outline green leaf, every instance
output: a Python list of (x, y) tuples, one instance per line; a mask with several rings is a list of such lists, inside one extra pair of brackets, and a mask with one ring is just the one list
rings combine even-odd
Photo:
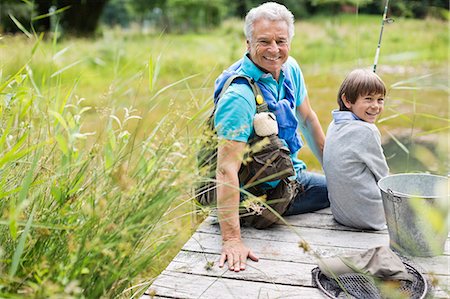
[(401, 149), (407, 154), (409, 154), (409, 151), (406, 146), (401, 143), (392, 133), (387, 130), (385, 130), (387, 133)]
[(14, 146), (2, 156), (0, 156), (0, 168), (5, 164), (23, 156), (27, 153), (28, 153), (27, 149), (20, 151), (19, 150), (22, 146), (24, 142), (25, 142), (28, 135), (29, 134), (23, 134)]
[(66, 131), (68, 134), (69, 132), (69, 127), (66, 121), (62, 116), (60, 113), (53, 111), (49, 111), (49, 115), (50, 114), (55, 117), (57, 121), (61, 124)]
[(57, 135), (55, 138), (57, 142), (59, 148), (63, 153), (64, 155), (68, 156), (69, 154), (69, 148), (65, 137), (61, 135)]
[(71, 64), (66, 66), (67, 67), (64, 67), (53, 73), (50, 77), (51, 78), (52, 78), (71, 68), (76, 65), (84, 61), (86, 59), (80, 59), (76, 61)]
[(55, 186), (52, 186), (51, 189), (51, 193), (53, 197), (54, 197), (57, 202), (61, 202), (62, 194), (62, 193), (61, 189)]
[(26, 64), (20, 68), (19, 71), (18, 71), (6, 81), (2, 84), (0, 86), (0, 94), (12, 81), (16, 80), (17, 76), (22, 74), (22, 73), (26, 67), (27, 64)]
[(31, 56), (33, 56), (38, 47), (39, 46), (41, 41), (42, 41), (44, 36), (44, 32), (40, 32), (42, 33), (40, 34), (38, 39), (34, 45), (31, 52)]
[(25, 28), (13, 15), (9, 14), (9, 16), (16, 25), (28, 38), (32, 38), (33, 36), (29, 31), (25, 29)]
[(33, 180), (34, 174), (34, 172), (38, 163), (40, 157), (40, 153), (38, 152), (37, 152), (34, 157), (32, 166), (31, 167), (27, 172), (27, 174), (25, 178), (22, 183), (22, 188), (18, 196), (18, 204), (22, 203), (25, 199), (29, 191), (29, 189)]
[(151, 55), (149, 58), (148, 68), (149, 76), (149, 91), (152, 92), (154, 88), (155, 83), (159, 74), (160, 66), (160, 62), (161, 54), (157, 56), (156, 63)]
[(63, 12), (71, 7), (72, 6), (66, 6), (64, 7), (59, 9), (48, 13), (47, 14), (43, 14), (32, 18), (31, 20), (34, 21), (49, 17), (60, 13)]
[(19, 264), (22, 255), (25, 247), (25, 242), (28, 234), (30, 230), (31, 224), (32, 224), (36, 206), (34, 206), (32, 211), (29, 217), (24, 230), (21, 235), (15, 251), (13, 255), (12, 261), (9, 273), (9, 276), (12, 277), (16, 274)]

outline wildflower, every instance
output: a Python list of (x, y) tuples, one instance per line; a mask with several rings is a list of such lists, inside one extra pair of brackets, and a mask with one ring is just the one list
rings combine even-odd
[(212, 270), (213, 266), (214, 266), (214, 262), (212, 261), (207, 261), (207, 263), (206, 263), (204, 268), (206, 268), (204, 269), (208, 271)]
[(305, 251), (303, 252), (308, 252), (312, 249), (311, 248), (308, 242), (303, 239), (299, 242), (299, 245), (297, 245)]

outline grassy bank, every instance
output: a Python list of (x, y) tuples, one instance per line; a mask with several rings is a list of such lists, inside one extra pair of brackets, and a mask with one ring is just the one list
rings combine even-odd
[[(29, 297), (44, 298), (55, 296), (98, 298), (103, 297), (130, 297), (139, 293), (166, 265), (198, 224), (190, 199), (192, 183), (195, 179), (195, 152), (198, 145), (199, 125), (207, 113), (215, 77), (232, 62), (240, 57), (245, 49), (240, 22), (230, 21), (213, 33), (200, 35), (160, 35), (144, 36), (139, 33), (108, 30), (99, 39), (65, 39), (56, 41), (50, 37), (3, 36), (0, 40), (0, 154), (0, 297), (15, 298)], [(427, 171), (444, 174), (448, 171), (448, 24), (434, 20), (423, 21), (400, 19), (385, 28), (378, 71), (389, 87), (387, 110), (379, 124), (387, 144), (392, 144), (387, 153), (392, 171)], [(330, 111), (336, 107), (335, 97), (339, 84), (352, 68), (370, 66), (378, 39), (380, 18), (353, 15), (298, 21), (291, 53), (302, 66), (312, 103), (325, 130), (331, 119)], [(320, 171), (320, 167), (306, 148), (301, 154), (311, 169)]]

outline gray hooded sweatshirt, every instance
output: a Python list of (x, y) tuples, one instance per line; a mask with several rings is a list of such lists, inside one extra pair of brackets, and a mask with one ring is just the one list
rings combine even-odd
[(379, 131), (375, 125), (358, 119), (352, 112), (334, 110), (333, 119), (327, 131), (323, 157), (323, 166), (327, 181), (328, 193), (331, 206), (331, 210), (336, 221), (347, 226), (364, 229), (382, 230), (386, 228), (386, 224), (381, 194), (377, 184), (380, 179), (388, 175), (389, 171), (381, 145), (381, 140)]

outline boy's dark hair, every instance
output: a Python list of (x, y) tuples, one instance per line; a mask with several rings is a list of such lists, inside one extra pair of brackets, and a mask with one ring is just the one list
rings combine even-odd
[(386, 93), (386, 88), (384, 83), (379, 76), (372, 71), (364, 69), (355, 69), (347, 75), (340, 87), (337, 97), (337, 102), (339, 106), (339, 111), (350, 111), (345, 105), (342, 98), (344, 94), (347, 100), (354, 104), (359, 96), (363, 96), (375, 94), (382, 94), (384, 97)]

